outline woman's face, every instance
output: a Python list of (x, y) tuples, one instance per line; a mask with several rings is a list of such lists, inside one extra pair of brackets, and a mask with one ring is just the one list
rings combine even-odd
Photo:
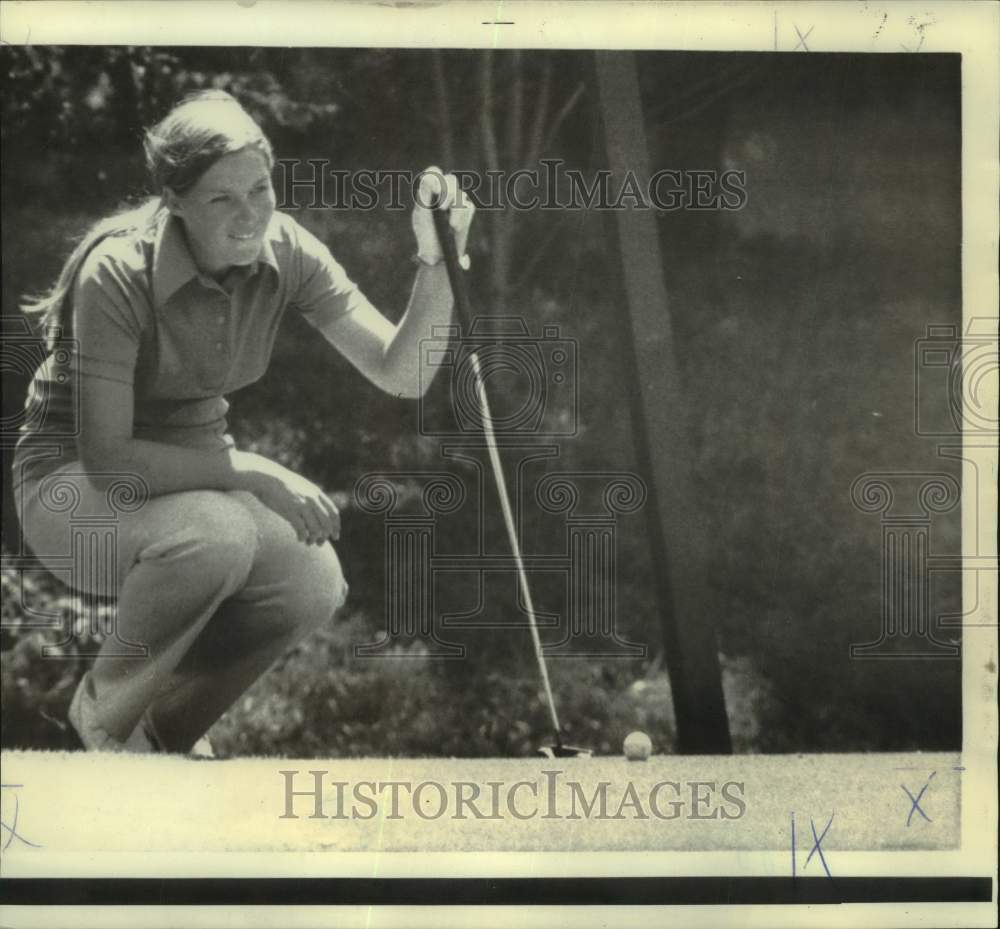
[(265, 233), (275, 208), (275, 196), (270, 177), (270, 170), (264, 154), (257, 149), (249, 147), (222, 157), (206, 171), (192, 187), (180, 195), (167, 191), (164, 199), (170, 212), (182, 220), (195, 261), (202, 270), (219, 279), (234, 266), (250, 264), (258, 257)]

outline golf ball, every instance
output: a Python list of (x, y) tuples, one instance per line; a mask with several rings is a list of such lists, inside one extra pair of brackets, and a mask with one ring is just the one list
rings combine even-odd
[(648, 759), (652, 750), (652, 744), (648, 735), (641, 731), (633, 731), (626, 736), (623, 745), (623, 750), (627, 759), (631, 761), (644, 761)]

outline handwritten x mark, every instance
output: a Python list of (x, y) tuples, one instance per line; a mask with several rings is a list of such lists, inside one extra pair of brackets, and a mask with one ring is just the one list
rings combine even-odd
[(806, 52), (810, 51), (806, 43), (806, 40), (810, 35), (814, 28), (814, 25), (809, 27), (809, 29), (803, 34), (799, 29), (797, 25), (793, 25), (798, 36), (799, 41), (794, 48), (793, 51), (798, 50), (799, 47), (803, 48)]
[(913, 816), (915, 812), (920, 814), (928, 824), (933, 821), (920, 806), (920, 801), (929, 787), (931, 782), (937, 771), (931, 773), (926, 783), (915, 796), (911, 792), (904, 784), (899, 785), (907, 795), (911, 802), (911, 806), (907, 817), (906, 826), (910, 827)]
[(810, 825), (814, 841), (813, 848), (809, 853), (803, 868), (807, 867), (814, 854), (818, 854), (827, 877), (833, 878), (824, 856), (821, 844), (831, 826), (835, 814), (832, 813), (828, 822), (820, 835), (817, 836), (815, 825), (810, 817)]
[(0, 820), (0, 829), (4, 830), (8, 835), (3, 847), (4, 851), (8, 850), (15, 838), (19, 840), (30, 847), (39, 848), (40, 846), (28, 840), (17, 831), (17, 825), (19, 813), (19, 802), (18, 795), (14, 792), (14, 805), (13, 826)]

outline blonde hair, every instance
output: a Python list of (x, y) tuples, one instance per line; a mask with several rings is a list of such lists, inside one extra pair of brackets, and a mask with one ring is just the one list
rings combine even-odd
[(43, 295), (27, 298), (21, 310), (43, 330), (47, 349), (52, 350), (55, 339), (68, 334), (65, 307), (80, 268), (94, 247), (109, 237), (140, 234), (152, 228), (164, 214), (162, 192), (166, 187), (178, 194), (190, 189), (208, 169), (222, 157), (249, 147), (257, 148), (264, 155), (269, 167), (273, 166), (273, 150), (261, 128), (233, 96), (223, 91), (213, 90), (195, 93), (185, 98), (161, 121), (146, 132), (144, 140), (145, 157), (153, 188), (161, 193), (147, 199), (138, 206), (128, 208), (99, 221), (89, 228), (66, 260), (55, 283)]

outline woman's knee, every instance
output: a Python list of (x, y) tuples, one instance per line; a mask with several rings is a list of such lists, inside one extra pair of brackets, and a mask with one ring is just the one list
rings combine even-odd
[(332, 545), (328, 542), (320, 546), (299, 546), (302, 550), (295, 563), (296, 567), (289, 581), (289, 615), (294, 616), (297, 624), (304, 627), (319, 625), (329, 620), (345, 603), (349, 589), (338, 557)]
[(139, 562), (153, 560), (187, 562), (198, 572), (214, 575), (237, 576), (243, 579), (249, 574), (259, 547), (257, 528), (250, 514), (241, 504), (224, 493), (212, 491), (190, 491), (157, 498), (150, 506), (156, 510), (148, 542), (139, 553)]

